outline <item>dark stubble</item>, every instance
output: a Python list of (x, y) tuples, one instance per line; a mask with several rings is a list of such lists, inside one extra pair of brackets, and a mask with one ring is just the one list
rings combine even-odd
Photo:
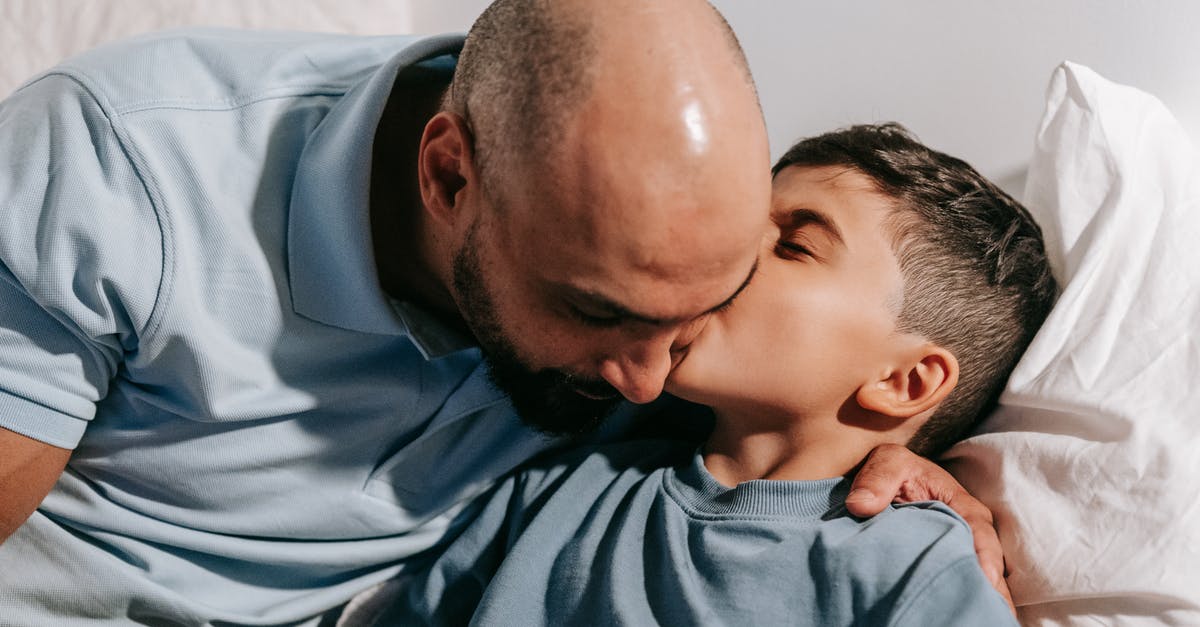
[(595, 431), (620, 402), (620, 397), (600, 400), (588, 398), (578, 393), (577, 389), (594, 390), (598, 393), (612, 392), (612, 388), (605, 381), (587, 380), (556, 369), (534, 369), (521, 359), (512, 340), (504, 332), (495, 308), (494, 299), (484, 283), (478, 256), (478, 221), (469, 228), (464, 246), (456, 254), (453, 267), (453, 280), (461, 313), (480, 344), (493, 384), (509, 396), (514, 407), (524, 422), (543, 432), (554, 435), (581, 435)]

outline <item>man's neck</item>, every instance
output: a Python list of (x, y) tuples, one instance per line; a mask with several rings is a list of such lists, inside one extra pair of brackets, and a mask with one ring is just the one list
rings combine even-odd
[(415, 66), (402, 69), (395, 82), (374, 137), (370, 197), (370, 216), (374, 255), (383, 290), (391, 297), (418, 304), (443, 317), (453, 326), (465, 327), (447, 285), (450, 264), (432, 236), (423, 207), (417, 178), (419, 147), (426, 122), (439, 110), (447, 82), (443, 75)]
[(714, 429), (704, 447), (704, 461), (708, 470), (718, 482), (731, 487), (743, 482), (758, 479), (783, 480), (813, 480), (844, 476), (851, 474), (876, 443), (870, 435), (838, 422), (836, 416), (791, 416), (772, 421), (763, 421), (761, 414), (748, 418), (737, 413), (714, 410), (716, 417)]

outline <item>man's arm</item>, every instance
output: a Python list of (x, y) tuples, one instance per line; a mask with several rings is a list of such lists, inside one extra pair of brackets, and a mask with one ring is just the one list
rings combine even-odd
[(13, 430), (0, 429), (0, 542), (8, 538), (42, 501), (64, 469), (73, 447), (94, 415), (96, 402), (105, 397), (127, 351), (136, 349), (165, 282), (163, 268), (168, 255), (161, 219), (152, 205), (147, 177), (133, 167), (129, 145), (121, 142), (114, 124), (115, 112), (68, 70), (59, 69), (27, 84), (0, 102), (0, 279), (0, 424)]
[(854, 516), (869, 517), (879, 513), (891, 503), (936, 500), (945, 503), (968, 523), (973, 535), (975, 551), (983, 571), (992, 585), (1012, 607), (1012, 599), (1004, 578), (1004, 557), (992, 514), (988, 508), (968, 493), (948, 472), (933, 462), (917, 455), (903, 446), (889, 444), (876, 447), (867, 458), (852, 485), (852, 489), (846, 499), (846, 507)]
[(72, 451), (46, 444), (0, 427), (0, 543), (7, 539), (29, 516), (37, 507), (48, 493), (63, 471)]

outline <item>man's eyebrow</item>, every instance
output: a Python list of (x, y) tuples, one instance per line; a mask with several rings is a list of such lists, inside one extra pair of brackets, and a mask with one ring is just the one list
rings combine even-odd
[[(586, 290), (582, 290), (569, 286), (565, 286), (568, 292), (572, 293), (575, 297), (586, 301), (589, 306), (603, 311), (604, 315), (655, 325), (663, 326), (687, 322), (691, 319), (658, 318), (633, 311), (601, 294)], [(727, 307), (744, 291), (758, 270), (758, 259), (756, 258), (747, 276), (731, 296), (697, 316), (708, 315), (719, 311)]]
[(785, 218), (779, 222), (779, 226), (786, 229), (798, 229), (810, 225), (814, 225), (823, 230), (840, 244), (845, 245), (844, 239), (836, 223), (825, 214), (819, 211), (808, 208), (798, 208), (788, 211)]

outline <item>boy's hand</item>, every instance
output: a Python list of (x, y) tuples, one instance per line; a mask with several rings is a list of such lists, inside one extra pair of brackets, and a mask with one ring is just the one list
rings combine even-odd
[(971, 495), (943, 468), (899, 445), (887, 444), (877, 447), (870, 453), (856, 476), (846, 500), (847, 509), (855, 516), (869, 517), (879, 513), (890, 503), (936, 500), (944, 503), (966, 520), (972, 531), (976, 553), (983, 571), (995, 588), (1013, 608), (1011, 596), (1004, 578), (1004, 556), (991, 511)]

